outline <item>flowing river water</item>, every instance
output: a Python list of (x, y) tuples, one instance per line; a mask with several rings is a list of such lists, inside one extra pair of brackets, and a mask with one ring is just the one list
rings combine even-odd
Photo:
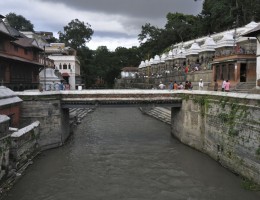
[(246, 200), (260, 200), (260, 193), (245, 190), (241, 186), (241, 179), (204, 154), (182, 144), (170, 135), (170, 126), (141, 113), (138, 108), (99, 108), (86, 116), (66, 145), (62, 147), (44, 152), (38, 156), (9, 193), (3, 200), (176, 200)]

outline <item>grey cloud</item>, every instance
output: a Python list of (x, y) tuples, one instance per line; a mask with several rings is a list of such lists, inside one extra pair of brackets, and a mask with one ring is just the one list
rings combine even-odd
[(99, 37), (103, 37), (116, 38), (114, 39), (119, 38), (128, 38), (126, 39), (136, 38), (136, 36), (131, 36), (127, 34), (115, 32), (99, 31), (95, 31), (95, 36)]
[[(72, 0), (37, 0), (43, 2), (56, 3), (60, 3), (65, 5), (75, 10), (84, 11), (103, 14), (104, 15), (119, 15), (117, 20), (127, 32), (127, 36), (137, 36), (140, 32), (141, 26), (146, 23), (150, 23), (153, 25), (161, 28), (165, 25), (167, 13), (172, 12), (172, 13), (177, 12), (188, 14), (197, 14), (201, 12), (202, 2), (204, 1), (184, 0)], [(101, 19), (105, 21), (107, 19)], [(97, 35), (96, 31), (94, 34)]]
[(178, 12), (188, 14), (192, 14), (196, 15), (201, 11), (201, 7), (202, 1), (186, 0), (72, 0), (38, 0), (45, 2), (57, 2), (62, 3), (70, 7), (80, 10), (84, 10), (88, 11), (99, 12), (109, 14), (117, 14), (132, 17), (148, 17), (152, 19), (157, 18), (166, 17), (167, 12)]

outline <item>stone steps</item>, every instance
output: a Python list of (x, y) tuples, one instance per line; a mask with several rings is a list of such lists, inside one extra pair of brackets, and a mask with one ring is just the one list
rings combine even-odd
[(240, 82), (240, 83), (236, 85), (235, 89), (232, 91), (243, 93), (247, 93), (251, 90), (255, 88), (256, 84), (255, 82)]
[(88, 113), (93, 111), (93, 109), (89, 108), (71, 108), (70, 110), (69, 108), (70, 120), (70, 124), (77, 123), (77, 124), (81, 123), (82, 120)]
[(148, 115), (160, 120), (160, 121), (164, 122), (168, 124), (171, 124), (171, 110), (166, 108), (160, 107), (155, 107), (151, 109), (147, 111), (146, 110), (146, 114), (148, 114)]

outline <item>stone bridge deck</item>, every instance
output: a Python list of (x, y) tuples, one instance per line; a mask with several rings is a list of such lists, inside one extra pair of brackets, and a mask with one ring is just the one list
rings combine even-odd
[(62, 107), (66, 108), (67, 107), (78, 107), (94, 105), (97, 106), (137, 106), (144, 105), (159, 104), (162, 106), (181, 107), (182, 100), (180, 97), (176, 97), (172, 96), (172, 92), (165, 90), (84, 90), (82, 91), (61, 91), (62, 95), (61, 101)]
[(108, 90), (83, 90), (79, 91), (77, 90), (55, 91), (46, 91), (42, 92), (36, 91), (31, 91), (17, 92), (17, 95), (24, 100), (41, 100), (56, 99), (61, 101), (61, 107), (66, 108), (80, 107), (99, 106), (126, 106), (155, 105), (175, 107), (181, 107), (183, 99), (185, 95), (190, 95), (215, 96), (216, 98), (225, 96), (234, 98), (243, 99), (260, 99), (260, 94), (231, 93), (210, 91), (188, 90), (152, 90), (130, 89), (118, 89), (112, 90), (106, 89)]

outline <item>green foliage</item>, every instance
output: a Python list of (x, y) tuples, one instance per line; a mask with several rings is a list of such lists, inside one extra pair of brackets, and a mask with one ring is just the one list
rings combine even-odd
[(193, 99), (194, 103), (198, 104), (200, 105), (201, 115), (203, 117), (205, 116), (206, 112), (209, 107), (209, 100), (207, 96), (200, 96), (202, 97), (197, 97)]
[(68, 25), (64, 27), (64, 32), (59, 31), (59, 38), (60, 42), (63, 42), (67, 45), (65, 46), (69, 46), (75, 49), (85, 46), (85, 43), (91, 40), (91, 36), (92, 36), (94, 32), (91, 28), (91, 25), (87, 23), (82, 22), (77, 19), (70, 21)]
[[(220, 104), (223, 110), (224, 111), (220, 113), (219, 112), (218, 117), (221, 121), (223, 123), (229, 127), (229, 129), (228, 134), (231, 136), (236, 136), (239, 134), (239, 130), (236, 129), (235, 126), (238, 121), (241, 123), (242, 121), (243, 123), (247, 122), (247, 118), (250, 113), (248, 111), (248, 107), (245, 105), (240, 105), (237, 99), (236, 99), (232, 101), (227, 104), (228, 101), (230, 101), (227, 97), (223, 97), (220, 101)], [(229, 107), (225, 110), (227, 105), (229, 105)]]
[(17, 14), (10, 12), (12, 13), (7, 14), (6, 17), (7, 20), (10, 26), (14, 28), (19, 31), (34, 31), (34, 26), (31, 22), (21, 15), (15, 15)]
[(180, 94), (181, 98), (186, 101), (190, 100), (189, 99), (189, 95), (187, 94)]
[(224, 109), (226, 105), (229, 100), (228, 97), (222, 97), (220, 100), (221, 107)]
[(244, 178), (241, 185), (242, 185), (243, 188), (247, 190), (254, 191), (260, 191), (260, 185), (249, 179), (245, 178)]
[(260, 146), (259, 146), (256, 151), (256, 155), (260, 155)]
[(197, 36), (193, 33), (197, 33), (194, 30), (196, 29), (197, 19), (198, 18), (192, 15), (187, 15), (180, 13), (168, 13), (166, 17), (167, 18), (167, 22), (165, 26), (166, 29), (168, 30), (172, 30), (173, 33), (178, 41), (184, 41), (192, 39)]
[(232, 136), (238, 136), (239, 134), (239, 130), (236, 129), (232, 126), (231, 126), (228, 132), (229, 135)]
[[(85, 82), (87, 88), (99, 88), (97, 87), (113, 88), (115, 78), (119, 78), (120, 74), (122, 68), (131, 66), (133, 67), (137, 67), (141, 61), (141, 54), (138, 47), (133, 47), (128, 49), (124, 47), (120, 47), (116, 48), (114, 52), (108, 50), (106, 46), (99, 46), (96, 51), (91, 50), (86, 47), (79, 48), (78, 54), (80, 58), (82, 72)], [(98, 83), (102, 79), (102, 84)]]

